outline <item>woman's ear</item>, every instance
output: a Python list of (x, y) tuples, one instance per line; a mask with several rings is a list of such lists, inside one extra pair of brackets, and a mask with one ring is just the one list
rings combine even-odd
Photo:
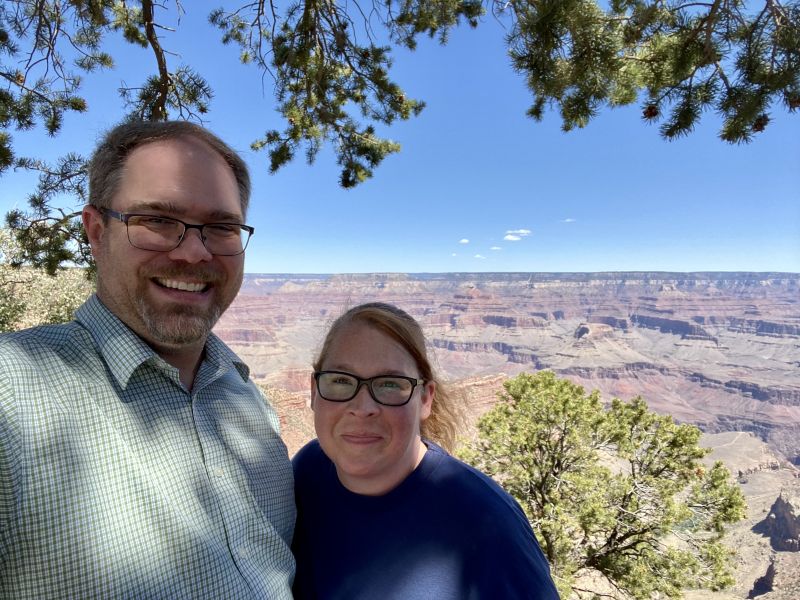
[(427, 381), (424, 385), (420, 399), (420, 420), (422, 421), (426, 419), (430, 416), (435, 395), (436, 385), (435, 381)]
[(317, 391), (317, 387), (313, 372), (310, 377), (310, 407), (313, 411), (315, 407)]

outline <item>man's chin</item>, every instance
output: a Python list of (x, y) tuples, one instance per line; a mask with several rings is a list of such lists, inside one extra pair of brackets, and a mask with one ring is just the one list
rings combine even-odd
[(150, 328), (150, 332), (154, 342), (158, 343), (161, 346), (179, 348), (193, 345), (205, 342), (207, 337), (210, 332), (210, 328), (174, 329), (165, 330), (164, 328), (156, 329)]
[(145, 309), (142, 313), (143, 321), (152, 340), (158, 344), (175, 347), (191, 345), (204, 342), (222, 312), (217, 310), (209, 314), (198, 315), (195, 310), (190, 312), (184, 307), (180, 307), (175, 310), (157, 312)]

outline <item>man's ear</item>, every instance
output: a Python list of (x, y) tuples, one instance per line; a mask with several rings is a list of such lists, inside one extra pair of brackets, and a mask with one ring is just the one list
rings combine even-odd
[(85, 205), (82, 211), (82, 222), (94, 256), (97, 249), (101, 246), (106, 224), (103, 216), (97, 208), (91, 205)]

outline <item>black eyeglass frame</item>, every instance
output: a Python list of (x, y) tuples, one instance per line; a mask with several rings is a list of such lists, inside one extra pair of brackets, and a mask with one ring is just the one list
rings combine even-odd
[[(424, 379), (413, 378), (408, 376), (389, 374), (383, 374), (368, 378), (362, 378), (348, 372), (332, 370), (314, 371), (313, 376), (316, 383), (317, 391), (320, 397), (327, 401), (340, 403), (349, 402), (356, 396), (363, 385), (366, 385), (370, 395), (375, 402), (384, 406), (395, 407), (399, 407), (408, 404), (413, 396), (417, 387), (426, 383)], [(377, 379), (383, 379), (386, 378), (402, 379), (411, 383), (412, 387), (408, 397), (403, 403), (397, 404), (388, 404), (379, 400), (372, 388), (373, 381)], [(320, 377), (326, 374), (337, 374), (351, 377), (358, 382), (353, 393), (348, 399), (331, 399), (324, 396), (320, 390), (319, 381)]]
[[(219, 222), (200, 224), (195, 224), (187, 223), (177, 218), (145, 213), (122, 213), (108, 208), (98, 207), (98, 211), (102, 214), (118, 220), (126, 225), (126, 232), (129, 242), (133, 247), (147, 251), (160, 252), (170, 252), (179, 247), (185, 237), (187, 230), (192, 229), (198, 229), (202, 243), (208, 252), (215, 256), (237, 256), (244, 253), (255, 230), (252, 226), (236, 223), (229, 223)], [(161, 218), (179, 223), (183, 225), (184, 229), (177, 242), (172, 248), (163, 250), (144, 248), (135, 245), (130, 238), (129, 219), (133, 217), (154, 217)], [(248, 236), (242, 245), (241, 251), (231, 254), (221, 254), (211, 251), (206, 245), (206, 238), (204, 235), (204, 228), (210, 226), (219, 226), (222, 225), (234, 225), (247, 232)]]

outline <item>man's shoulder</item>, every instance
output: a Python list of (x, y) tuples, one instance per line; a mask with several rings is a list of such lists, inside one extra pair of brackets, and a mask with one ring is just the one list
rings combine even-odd
[(25, 330), (0, 335), (0, 384), (7, 395), (12, 389), (26, 397), (34, 398), (65, 385), (71, 385), (77, 388), (84, 386), (88, 378), (101, 371), (96, 358), (96, 353), (89, 335), (79, 324), (71, 322), (66, 324), (41, 326)]
[(0, 357), (9, 358), (31, 358), (43, 353), (58, 352), (64, 347), (78, 340), (87, 340), (85, 329), (78, 323), (73, 320), (68, 323), (38, 326), (27, 329), (0, 334)]

